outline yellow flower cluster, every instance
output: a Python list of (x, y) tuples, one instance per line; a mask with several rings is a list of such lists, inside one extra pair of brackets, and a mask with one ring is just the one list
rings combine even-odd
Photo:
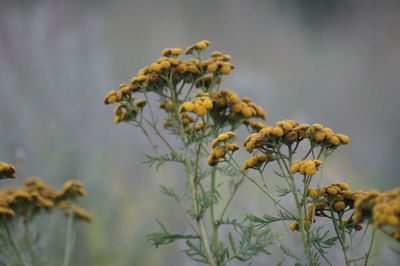
[(202, 117), (206, 115), (208, 110), (209, 111), (213, 108), (213, 104), (210, 98), (206, 95), (204, 96), (196, 97), (196, 98), (189, 102), (189, 101), (184, 103), (180, 106), (179, 111), (180, 113), (185, 112), (191, 112), (195, 113), (199, 116)]
[(253, 156), (251, 157), (246, 161), (245, 162), (242, 167), (243, 170), (248, 170), (246, 169), (252, 168), (256, 169), (261, 167), (265, 161), (267, 164), (268, 162), (276, 160), (275, 159), (275, 157), (270, 153), (267, 154), (265, 154)]
[(254, 133), (248, 136), (245, 141), (245, 147), (250, 152), (257, 148), (259, 148), (272, 143), (276, 140), (282, 140), (285, 142), (290, 143), (303, 140), (305, 138), (315, 141), (317, 145), (327, 145), (331, 147), (335, 147), (339, 145), (349, 143), (350, 139), (348, 136), (334, 133), (331, 128), (325, 128), (319, 124), (314, 124), (311, 126), (308, 124), (300, 124), (294, 120), (284, 120), (276, 122), (274, 126), (257, 125), (262, 127), (258, 133)]
[(212, 150), (207, 159), (207, 161), (208, 165), (212, 166), (216, 166), (219, 162), (220, 159), (225, 157), (226, 154), (230, 152), (232, 153), (239, 149), (239, 146), (235, 144), (230, 143), (226, 143), (237, 134), (233, 133), (235, 132), (229, 131), (218, 135), (218, 137), (213, 140), (212, 139), (211, 145), (214, 149)]
[(363, 192), (352, 192), (348, 184), (346, 183), (342, 183), (334, 182), (322, 188), (308, 188), (308, 196), (314, 200), (319, 202), (315, 206), (317, 211), (327, 210), (329, 204), (332, 200), (333, 205), (333, 209), (337, 212), (343, 212), (347, 206), (349, 209), (353, 209), (355, 199), (360, 196)]
[(255, 148), (259, 148), (265, 146), (266, 144), (268, 148), (268, 142), (282, 137), (290, 142), (295, 141), (298, 137), (298, 135), (294, 128), (297, 128), (299, 125), (297, 121), (293, 120), (284, 120), (276, 123), (273, 127), (269, 126), (263, 127), (258, 133), (254, 133), (248, 136), (245, 140), (244, 144), (247, 151), (252, 152)]
[(212, 166), (216, 166), (219, 162), (220, 159), (225, 157), (226, 154), (230, 152), (232, 153), (239, 149), (239, 147), (237, 144), (233, 144), (229, 143), (231, 144), (223, 144), (213, 149), (207, 159), (207, 161), (208, 165)]
[(119, 123), (122, 121), (128, 121), (133, 120), (137, 117), (138, 111), (141, 111), (143, 107), (147, 104), (147, 100), (138, 100), (137, 102), (133, 104), (129, 102), (123, 101), (120, 102), (114, 109), (114, 121), (115, 123)]
[(83, 184), (79, 181), (70, 180), (65, 183), (63, 189), (58, 192), (53, 188), (49, 186), (40, 179), (38, 178), (29, 178), (22, 187), (16, 188), (11, 188), (0, 190), (0, 216), (12, 217), (17, 213), (23, 215), (33, 215), (42, 210), (50, 210), (52, 209), (62, 202), (72, 201), (79, 197), (84, 195)]
[(324, 143), (329, 144), (333, 146), (338, 146), (342, 144), (346, 144), (350, 142), (350, 138), (348, 136), (341, 134), (336, 134), (332, 129), (328, 128), (326, 128), (320, 124), (314, 124), (311, 126), (307, 128), (306, 135), (307, 135), (311, 138), (318, 143), (322, 144)]
[(170, 56), (175, 57), (179, 56), (182, 52), (182, 49), (178, 48), (166, 48), (162, 50), (161, 55), (168, 57)]
[(6, 163), (4, 162), (0, 162), (0, 179), (13, 178), (17, 177), (16, 176), (16, 170), (14, 166)]
[[(137, 76), (133, 77), (130, 84), (126, 84), (120, 93), (120, 95), (130, 94), (137, 91), (152, 91), (159, 93), (163, 91), (167, 83), (166, 77), (171, 77), (174, 83), (178, 83), (182, 81), (186, 83), (190, 83), (199, 79), (204, 73), (211, 73), (214, 75), (207, 78), (209, 82), (213, 81), (218, 83), (218, 75), (228, 75), (234, 67), (231, 63), (227, 62), (231, 59), (231, 56), (216, 52), (212, 53), (210, 58), (203, 61), (193, 58), (182, 60), (177, 58), (183, 51), (179, 48), (166, 48), (161, 53), (164, 57), (160, 58), (153, 63), (139, 70)], [(211, 43), (207, 41), (202, 41), (188, 47), (185, 53), (190, 55), (194, 51), (199, 51), (207, 48)], [(205, 85), (206, 77), (200, 80), (199, 86)]]
[(30, 206), (36, 210), (41, 209), (48, 209), (54, 206), (53, 202), (56, 197), (56, 191), (52, 188), (48, 186), (40, 180), (35, 178), (31, 178), (26, 181), (24, 186), (19, 188), (13, 188), (5, 189), (0, 191), (0, 207), (12, 209), (14, 213), (16, 212), (26, 212), (27, 208)]
[(251, 98), (247, 97), (239, 98), (237, 94), (229, 90), (225, 89), (220, 91), (211, 93), (210, 96), (216, 106), (215, 111), (216, 114), (223, 119), (229, 121), (235, 121), (244, 118), (259, 117), (263, 119), (267, 118), (266, 112), (259, 106), (253, 102)]
[(106, 95), (104, 99), (104, 102), (106, 105), (115, 103), (119, 101), (125, 100), (126, 101), (133, 100), (134, 98), (131, 94), (133, 91), (129, 84), (123, 83), (119, 85), (119, 89), (118, 92), (114, 90), (110, 90)]
[(59, 209), (63, 210), (64, 214), (67, 216), (72, 212), (74, 217), (88, 222), (92, 222), (93, 218), (87, 211), (81, 208), (75, 204), (70, 203), (66, 201), (62, 201), (57, 204)]
[(211, 45), (211, 42), (210, 42), (206, 40), (203, 40), (189, 46), (185, 49), (185, 53), (186, 55), (194, 53), (192, 52), (194, 51), (198, 51), (206, 49), (207, 47)]
[[(204, 67), (204, 72), (211, 73), (216, 73), (224, 75), (229, 75), (234, 68), (234, 66), (232, 63), (228, 62), (231, 58), (231, 56), (229, 55), (223, 54), (219, 52), (213, 52), (210, 58), (201, 62), (201, 65), (203, 69)], [(210, 75), (208, 79), (212, 79)]]
[(218, 144), (225, 142), (230, 139), (236, 136), (236, 133), (231, 131), (229, 131), (224, 133), (223, 133), (217, 136), (217, 138), (213, 139), (211, 143), (211, 145), (213, 148), (217, 147)]
[(361, 222), (365, 219), (370, 219), (375, 227), (380, 228), (386, 227), (391, 228), (391, 236), (396, 240), (400, 241), (400, 228), (399, 230), (400, 222), (400, 188), (398, 188), (385, 193), (381, 193), (373, 191), (366, 193), (361, 197), (357, 199), (354, 206), (355, 210), (353, 219), (358, 222)]
[(302, 161), (298, 160), (300, 161), (294, 161), (291, 166), (290, 169), (291, 173), (300, 173), (304, 175), (312, 176), (316, 174), (318, 170), (318, 168), (322, 163), (322, 161), (318, 160), (304, 160)]
[(58, 193), (57, 194), (57, 199), (60, 200), (74, 200), (79, 197), (81, 197), (85, 195), (85, 191), (83, 188), (83, 184), (81, 181), (75, 180), (68, 180), (63, 186), (62, 190)]
[[(364, 194), (364, 192), (352, 192), (348, 184), (344, 183), (339, 183), (335, 182), (328, 185), (328, 186), (321, 188), (309, 188), (307, 193), (314, 203), (307, 204), (307, 210), (308, 212), (307, 217), (303, 218), (306, 227), (310, 225), (312, 221), (315, 223), (314, 216), (325, 217), (329, 217), (325, 213), (330, 211), (330, 206), (332, 206), (333, 210), (338, 213), (343, 213), (348, 207), (348, 210), (353, 209), (354, 205), (355, 199), (362, 197)], [(358, 223), (360, 222), (351, 217), (343, 220), (344, 225), (348, 228), (352, 228), (358, 231), (362, 229), (362, 226)], [(297, 221), (296, 221), (290, 225), (289, 229), (294, 230), (298, 230), (299, 226)]]
[(259, 122), (253, 121), (249, 119), (246, 119), (242, 121), (243, 124), (252, 129), (253, 132), (258, 132), (262, 129), (267, 127), (268, 126), (261, 122)]

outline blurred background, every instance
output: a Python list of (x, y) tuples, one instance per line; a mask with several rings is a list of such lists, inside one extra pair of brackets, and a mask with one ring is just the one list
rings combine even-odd
[[(127, 125), (113, 123), (112, 107), (104, 105), (103, 98), (107, 91), (130, 79), (142, 67), (156, 60), (164, 47), (184, 47), (203, 39), (211, 40), (211, 51), (218, 50), (232, 55), (236, 68), (224, 81), (224, 87), (238, 92), (239, 96), (250, 96), (269, 113), (268, 125), (283, 119), (295, 119), (307, 123), (318, 122), (352, 138), (352, 143), (339, 149), (330, 160), (326, 170), (327, 179), (347, 181), (355, 190), (386, 190), (400, 185), (398, 170), (400, 142), (399, 104), (400, 90), (400, 1), (310, 1), (170, 0), (166, 1), (90, 0), (83, 1), (25, 0), (1, 0), (0, 5), (0, 160), (15, 164), (18, 169), (18, 179), (7, 183), (16, 186), (29, 176), (39, 176), (54, 187), (60, 187), (65, 180), (72, 178), (85, 181), (87, 194), (81, 204), (94, 215), (94, 223), (79, 225), (72, 265), (197, 265), (178, 252), (185, 247), (176, 243), (156, 250), (146, 241), (146, 234), (159, 229), (154, 218), (159, 217), (173, 230), (180, 230), (184, 224), (174, 202), (159, 193), (159, 185), (183, 186), (184, 179), (180, 170), (173, 166), (165, 166), (158, 173), (142, 164), (146, 154), (152, 151), (145, 138), (137, 129)], [(236, 213), (243, 214), (250, 210), (262, 215), (270, 203), (247, 183), (237, 197), (247, 199), (235, 202)], [(41, 248), (52, 265), (57, 265), (63, 250), (64, 222), (60, 221), (51, 232), (50, 245)], [(372, 258), (375, 263), (395, 264), (396, 259), (387, 246), (395, 244), (382, 236)], [(267, 259), (279, 263), (282, 253), (258, 259), (252, 265), (268, 265)]]

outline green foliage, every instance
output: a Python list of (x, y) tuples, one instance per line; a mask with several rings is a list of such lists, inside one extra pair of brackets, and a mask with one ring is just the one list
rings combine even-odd
[(171, 243), (177, 240), (198, 239), (200, 237), (195, 235), (181, 234), (173, 234), (169, 233), (165, 226), (162, 223), (159, 219), (156, 219), (161, 229), (161, 231), (160, 232), (152, 233), (148, 235), (148, 238), (152, 245), (153, 245), (157, 248), (161, 245), (166, 245)]
[(165, 154), (158, 156), (145, 155), (147, 160), (143, 162), (146, 165), (150, 168), (151, 167), (155, 166), (156, 170), (158, 171), (160, 167), (164, 164), (168, 162), (184, 163), (184, 159), (181, 157), (175, 154), (171, 153), (167, 154)]

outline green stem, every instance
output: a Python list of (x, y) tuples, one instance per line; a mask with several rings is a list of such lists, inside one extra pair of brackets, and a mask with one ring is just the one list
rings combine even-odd
[(235, 183), (235, 187), (229, 198), (224, 207), (220, 216), (219, 220), (222, 220), (224, 215), (226, 212), (229, 206), (233, 199), (233, 198), (237, 191), (239, 187), (243, 182), (245, 177), (243, 175), (242, 177), (236, 185)]
[(215, 248), (216, 246), (217, 248), (219, 239), (218, 232), (218, 225), (215, 219), (214, 204), (215, 195), (216, 187), (216, 167), (214, 167), (211, 174), (211, 200), (212, 198), (210, 205), (210, 217), (211, 223), (213, 227), (213, 244)]
[(350, 265), (349, 264), (348, 255), (347, 257), (347, 252), (345, 244), (345, 240), (342, 237), (342, 235), (340, 231), (339, 233), (339, 229), (337, 225), (337, 220), (334, 215), (332, 207), (332, 203), (329, 204), (329, 209), (331, 216), (335, 232), (339, 240), (340, 245), (341, 245), (345, 261), (346, 266)]
[[(208, 263), (212, 266), (216, 266), (215, 261), (213, 257), (209, 246), (207, 234), (205, 229), (203, 217), (200, 213), (199, 205), (196, 190), (197, 190), (194, 179), (196, 179), (197, 173), (192, 173), (192, 168), (190, 159), (190, 155), (185, 139), (185, 133), (181, 116), (180, 116), (177, 108), (179, 101), (178, 96), (174, 87), (171, 81), (171, 76), (168, 80), (168, 86), (171, 92), (172, 98), (174, 105), (174, 111), (177, 117), (179, 126), (179, 133), (180, 139), (183, 145), (185, 162), (185, 170), (187, 177), (189, 189), (190, 189), (192, 198), (192, 202), (195, 214), (197, 215), (196, 221), (199, 229), (199, 233), (200, 241), (203, 247)], [(192, 174), (194, 178), (192, 180)]]
[[(279, 148), (274, 149), (275, 151), (279, 156), (284, 166), (284, 169), (282, 166), (279, 162), (279, 159), (277, 160), (280, 167), (283, 175), (285, 175), (285, 169), (290, 181), (290, 186), (292, 190), (296, 205), (297, 212), (299, 217), (298, 221), (299, 225), (299, 229), (304, 246), (304, 251), (306, 255), (309, 262), (313, 261), (312, 260), (312, 257), (310, 247), (309, 239), (308, 239), (302, 213), (302, 207), (300, 203), (299, 197), (296, 184), (294, 178), (294, 177), (289, 168), (288, 164), (290, 165), (292, 162), (292, 155), (291, 148), (289, 145), (289, 156), (287, 156), (288, 165), (287, 162), (286, 164), (285, 158)], [(305, 202), (302, 203), (305, 204)]]
[(364, 266), (367, 266), (368, 262), (368, 260), (370, 256), (372, 250), (374, 238), (376, 229), (374, 228), (373, 228), (371, 236), (371, 239), (368, 251), (366, 255)]
[[(262, 186), (259, 184), (245, 173), (245, 171), (241, 170), (241, 169), (236, 161), (231, 157), (231, 160), (226, 161), (237, 170), (241, 173), (241, 175), (248, 179), (250, 181), (254, 184), (265, 194), (278, 206), (288, 214), (292, 217), (294, 217), (294, 215), (277, 200)], [(231, 162), (231, 161), (234, 163), (233, 165)]]
[(26, 262), (25, 261), (20, 247), (14, 237), (13, 234), (10, 229), (8, 223), (8, 221), (4, 220), (4, 228), (5, 228), (8, 239), (13, 249), (21, 266), (27, 266)]
[(73, 233), (73, 228), (74, 214), (72, 210), (71, 209), (68, 215), (67, 225), (66, 236), (64, 253), (63, 264), (61, 265), (65, 266), (69, 266), (72, 253), (73, 244), (74, 240)]
[(29, 219), (28, 217), (25, 223), (25, 235), (27, 239), (31, 261), (32, 266), (35, 266), (36, 264), (36, 259), (33, 244), (31, 236), (29, 229)]

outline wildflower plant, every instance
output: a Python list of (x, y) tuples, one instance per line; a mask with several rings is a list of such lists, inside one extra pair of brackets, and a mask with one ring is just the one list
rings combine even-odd
[[(180, 240), (186, 243), (184, 253), (194, 260), (212, 265), (226, 265), (233, 260), (246, 261), (259, 254), (269, 254), (268, 248), (277, 241), (277, 236), (271, 233), (270, 224), (277, 222), (290, 222), (289, 229), (300, 236), (304, 250), (298, 254), (279, 243), (282, 252), (296, 261), (297, 265), (319, 265), (323, 259), (325, 264), (332, 265), (328, 250), (337, 243), (341, 248), (345, 264), (349, 265), (364, 260), (367, 264), (372, 245), (372, 241), (368, 252), (358, 257), (350, 257), (353, 236), (362, 229), (362, 220), (374, 220), (374, 225), (381, 228), (391, 227), (392, 232), (386, 231), (394, 238), (399, 239), (399, 210), (382, 211), (389, 200), (398, 204), (399, 193), (395, 191), (385, 198), (375, 197), (365, 192), (352, 192), (346, 183), (333, 183), (322, 187), (320, 182), (325, 161), (340, 147), (349, 143), (351, 138), (319, 124), (303, 124), (293, 120), (282, 120), (269, 127), (261, 121), (267, 119), (267, 113), (248, 97), (240, 97), (233, 91), (221, 88), (222, 79), (234, 69), (230, 56), (219, 52), (213, 52), (205, 58), (206, 49), (211, 43), (204, 40), (187, 47), (184, 53), (188, 58), (184, 59), (180, 48), (166, 48), (161, 53), (162, 57), (151, 64), (139, 70), (138, 74), (128, 83), (120, 84), (119, 89), (108, 92), (104, 100), (104, 104), (116, 104), (114, 111), (114, 123), (124, 122), (139, 128), (144, 134), (155, 151), (155, 155), (147, 155), (147, 165), (159, 167), (165, 163), (173, 163), (181, 165), (186, 177), (185, 191), (178, 191), (165, 185), (161, 186), (161, 192), (175, 200), (183, 212), (184, 219), (190, 230), (173, 233), (157, 218), (161, 231), (149, 234), (149, 240), (156, 247)], [(240, 220), (228, 218), (228, 210), (238, 190), (246, 180), (254, 184), (272, 203), (277, 210), (275, 215), (258, 216), (250, 214)], [(244, 140), (243, 147), (252, 156), (240, 164), (235, 153), (242, 146), (238, 141), (236, 130), (241, 126), (248, 128), (249, 134)], [(268, 168), (272, 169), (282, 184), (273, 192), (265, 175)], [(164, 112), (163, 123), (156, 116), (157, 105)], [(230, 193), (226, 198), (222, 196), (221, 190), (223, 186), (231, 188)], [(162, 155), (158, 149), (159, 140), (169, 152)], [(149, 94), (155, 94), (157, 103), (150, 101)], [(293, 204), (286, 206), (283, 200), (288, 198)], [(366, 195), (370, 195), (368, 200), (362, 200)], [(323, 224), (324, 220), (329, 222), (330, 226)]]
[[(7, 188), (0, 190), (0, 261), (5, 265), (43, 265), (44, 262), (39, 250), (42, 232), (36, 222), (39, 218), (51, 215), (58, 210), (63, 212), (68, 219), (67, 224), (65, 248), (65, 252), (62, 266), (69, 265), (72, 250), (73, 240), (73, 228), (75, 220), (81, 220), (89, 222), (93, 219), (90, 214), (82, 208), (78, 207), (76, 203), (85, 193), (82, 182), (74, 180), (70, 180), (65, 183), (62, 190), (58, 191), (44, 182), (39, 178), (27, 178), (23, 186), (12, 188)], [(0, 174), (9, 178), (15, 178), (16, 174), (14, 166), (0, 162)]]

